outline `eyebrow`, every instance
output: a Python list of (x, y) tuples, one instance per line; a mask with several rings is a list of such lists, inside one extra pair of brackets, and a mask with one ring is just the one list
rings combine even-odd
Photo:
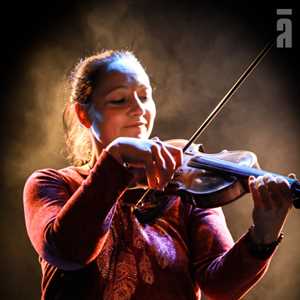
[[(130, 86), (126, 85), (122, 85), (115, 87), (111, 89), (107, 92), (106, 91), (105, 96), (109, 95), (112, 92), (118, 89), (126, 89)], [(151, 89), (151, 87), (149, 87), (143, 84), (140, 84), (136, 87), (138, 88)]]

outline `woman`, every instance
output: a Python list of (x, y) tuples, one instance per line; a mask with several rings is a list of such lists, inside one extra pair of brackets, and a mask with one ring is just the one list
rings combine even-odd
[[(39, 256), (43, 275), (42, 282), (42, 299), (200, 299), (200, 289), (211, 299), (239, 299), (262, 277), (281, 238), (281, 231), (292, 202), (288, 183), (285, 179), (268, 176), (249, 179), (249, 185), (254, 202), (253, 225), (235, 244), (229, 232), (221, 209), (201, 209), (193, 206), (178, 196), (164, 194), (163, 189), (171, 179), (176, 168), (182, 164), (182, 150), (156, 139), (149, 139), (156, 114), (155, 104), (152, 98), (150, 81), (144, 69), (132, 53), (124, 51), (106, 51), (82, 60), (75, 69), (72, 78), (71, 100), (64, 116), (76, 113), (76, 118), (67, 123), (67, 143), (72, 152), (73, 166), (58, 170), (46, 169), (35, 171), (27, 180), (24, 190), (24, 205), (27, 230), (31, 241)], [(145, 209), (135, 209), (135, 205), (144, 193), (141, 184), (156, 190), (143, 200)], [(148, 212), (152, 217), (147, 219)]]

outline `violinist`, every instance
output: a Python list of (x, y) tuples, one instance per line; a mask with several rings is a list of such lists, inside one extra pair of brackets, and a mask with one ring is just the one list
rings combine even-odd
[[(292, 204), (292, 198), (288, 181), (284, 178), (268, 175), (249, 178), (249, 187), (254, 203), (252, 221), (247, 232), (234, 242), (229, 231), (221, 208), (204, 209), (195, 206), (175, 194), (164, 193), (164, 189), (182, 163), (183, 155), (181, 148), (151, 137), (151, 133), (155, 119), (156, 109), (149, 78), (140, 62), (130, 51), (105, 51), (80, 61), (70, 76), (71, 82), (70, 98), (64, 112), (67, 148), (69, 152), (70, 166), (57, 170), (49, 168), (35, 171), (27, 180), (24, 189), (24, 205), (27, 233), (38, 255), (42, 270), (41, 299), (46, 300), (78, 299), (83, 300), (116, 299), (121, 300), (140, 299), (163, 300), (183, 299), (187, 300), (200, 299), (201, 291), (210, 299), (241, 299), (267, 271), (271, 259), (282, 238), (282, 228)], [(139, 186), (140, 181), (152, 190), (143, 200), (145, 207), (143, 214), (138, 214), (135, 207), (145, 190)], [(152, 218), (141, 218), (148, 213)]]

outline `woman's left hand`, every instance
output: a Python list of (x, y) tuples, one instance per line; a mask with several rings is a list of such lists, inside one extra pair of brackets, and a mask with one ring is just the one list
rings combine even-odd
[[(251, 176), (249, 179), (249, 186), (254, 202), (254, 207), (252, 215), (254, 227), (251, 233), (254, 242), (261, 244), (268, 244), (278, 239), (289, 211), (292, 206), (292, 193), (290, 189), (290, 185), (286, 179), (282, 177), (276, 177), (269, 174), (255, 178)], [(290, 174), (289, 178), (295, 178), (295, 174)]]

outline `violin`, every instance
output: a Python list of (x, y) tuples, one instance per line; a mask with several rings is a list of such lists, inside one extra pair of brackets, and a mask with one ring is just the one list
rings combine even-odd
[[(193, 205), (202, 208), (211, 208), (223, 206), (241, 197), (245, 194), (249, 192), (248, 182), (248, 178), (252, 176), (256, 177), (267, 174), (284, 177), (290, 184), (293, 195), (295, 208), (299, 208), (300, 188), (300, 183), (298, 180), (260, 169), (256, 154), (250, 151), (241, 150), (231, 151), (224, 150), (219, 153), (213, 154), (204, 153), (202, 145), (193, 144), (184, 152), (183, 165), (176, 170), (173, 179), (168, 185), (166, 189), (166, 193), (173, 193), (181, 195), (189, 193), (189, 198)], [(171, 145), (182, 147), (187, 141), (178, 139), (168, 141)]]
[[(225, 150), (218, 153), (210, 154), (204, 152), (202, 144), (192, 144), (184, 151), (183, 163), (175, 172), (173, 178), (163, 191), (159, 191), (148, 189), (146, 191), (133, 208), (135, 214), (141, 223), (148, 223), (158, 216), (167, 204), (167, 201), (164, 201), (164, 197), (171, 195), (179, 195), (183, 201), (187, 202), (198, 208), (214, 208), (223, 206), (241, 198), (244, 194), (249, 193), (248, 178), (251, 176), (257, 177), (267, 174), (284, 177), (289, 183), (293, 198), (293, 204), (295, 208), (300, 208), (300, 182), (296, 179), (291, 178), (275, 173), (260, 169), (256, 154), (250, 151), (240, 150), (231, 151)], [(175, 146), (183, 148), (186, 143), (185, 139), (174, 139), (166, 142)], [(139, 184), (132, 188), (147, 188), (145, 182)]]
[[(267, 174), (284, 177), (289, 182), (291, 190), (293, 194), (293, 204), (295, 208), (300, 208), (300, 183), (298, 180), (260, 169), (255, 153), (248, 151), (230, 151), (224, 150), (219, 153), (213, 154), (208, 154), (203, 151), (203, 146), (194, 144), (195, 139), (200, 136), (233, 95), (237, 89), (245, 80), (276, 42), (273, 39), (258, 55), (222, 99), (215, 108), (188, 141), (177, 139), (168, 142), (182, 148), (184, 154), (183, 165), (175, 171), (174, 177), (164, 190), (163, 194), (177, 194), (182, 196), (182, 199), (187, 199), (194, 205), (201, 208), (212, 208), (222, 206), (240, 198), (249, 191), (248, 182), (248, 178), (252, 176), (256, 177)], [(146, 221), (157, 213), (162, 207), (162, 201), (154, 200), (154, 203), (144, 201), (145, 197), (150, 194), (148, 198), (156, 199), (152, 196), (155, 192), (156, 196), (162, 193), (147, 189), (143, 196), (139, 199), (134, 208), (135, 213), (142, 220)], [(152, 211), (148, 208), (155, 207)]]

